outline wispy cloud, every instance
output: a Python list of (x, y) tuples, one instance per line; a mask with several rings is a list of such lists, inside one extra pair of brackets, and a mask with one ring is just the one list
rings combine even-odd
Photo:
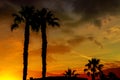
[(69, 45), (70, 43), (71, 46), (76, 45), (77, 45), (84, 42), (89, 40), (90, 41), (91, 41), (98, 46), (100, 46), (100, 48), (104, 48), (103, 47), (102, 43), (98, 42), (94, 37), (90, 36), (89, 37), (85, 36), (75, 36), (74, 38), (67, 41)]
[(113, 61), (111, 62), (107, 62), (104, 64), (106, 68), (115, 68), (120, 67), (120, 61)]
[(115, 43), (120, 41), (120, 35), (119, 37), (120, 31), (120, 26), (113, 26), (109, 28), (105, 31), (103, 33), (105, 39), (111, 41), (111, 43)]

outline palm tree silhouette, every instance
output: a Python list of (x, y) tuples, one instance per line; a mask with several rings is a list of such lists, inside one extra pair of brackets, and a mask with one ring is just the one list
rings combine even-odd
[(98, 63), (100, 63), (100, 60), (95, 58), (90, 59), (92, 60), (88, 60), (88, 64), (84, 65), (88, 68), (85, 68), (84, 71), (85, 73), (86, 71), (88, 76), (92, 76), (92, 80), (95, 80), (95, 77), (99, 75), (100, 74), (102, 74), (102, 69), (103, 65)]
[(48, 25), (53, 26), (53, 27), (56, 26), (60, 26), (58, 22), (59, 19), (55, 17), (53, 13), (47, 9), (45, 8), (42, 9), (37, 11), (37, 15), (36, 13), (37, 17), (38, 21), (37, 20), (38, 24), (40, 24), (41, 33), (42, 37), (42, 78), (44, 79), (46, 76), (46, 57), (47, 53), (46, 55), (47, 49), (47, 40), (46, 29)]
[(66, 70), (64, 74), (65, 76), (66, 77), (70, 77), (68, 78), (75, 77), (76, 77), (80, 74), (76, 73), (75, 74), (76, 70), (73, 70), (68, 68), (67, 72)]
[(24, 43), (23, 58), (23, 62), (24, 66), (23, 71), (23, 80), (26, 80), (27, 75), (27, 71), (28, 59), (28, 50), (29, 42), (30, 28), (30, 26), (32, 30), (37, 31), (38, 31), (38, 26), (34, 24), (34, 20), (33, 22), (35, 12), (35, 8), (32, 6), (22, 6), (20, 11), (17, 12), (19, 13), (13, 14), (14, 20), (13, 24), (11, 26), (11, 31), (12, 31), (20, 26), (19, 25), (19, 24), (24, 23), (25, 24), (24, 39)]

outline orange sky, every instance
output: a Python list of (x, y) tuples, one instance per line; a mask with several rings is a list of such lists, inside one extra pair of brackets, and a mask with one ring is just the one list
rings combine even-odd
[[(92, 15), (94, 19), (86, 17), (91, 16), (83, 11), (83, 13), (79, 13), (79, 9), (82, 11), (81, 7), (77, 10), (76, 9), (72, 4), (72, 0), (70, 0), (69, 4), (67, 4), (68, 0), (64, 1), (55, 0), (53, 4), (51, 0), (45, 0), (41, 0), (43, 4), (42, 4), (37, 0), (33, 2), (30, 0), (31, 1), (26, 0), (25, 2), (21, 0), (20, 1), (20, 2), (13, 0), (4, 0), (6, 1), (1, 1), (0, 6), (0, 31), (0, 60), (1, 58), (0, 65), (1, 63), (0, 70), (0, 78), (2, 78), (2, 80), (22, 80), (22, 73), (23, 63), (22, 59), (23, 53), (23, 47), (24, 37), (23, 39), (24, 34), (24, 30), (22, 24), (19, 29), (17, 29), (12, 32), (10, 30), (10, 26), (13, 20), (11, 16), (12, 12), (17, 12), (15, 11), (19, 9), (19, 5), (28, 3), (31, 4), (36, 4), (37, 9), (38, 8), (44, 7), (48, 7), (52, 10), (55, 11), (56, 15), (61, 19), (60, 24), (61, 22), (61, 27), (59, 28), (50, 28), (52, 27), (47, 28), (48, 43), (47, 60), (47, 71), (49, 76), (54, 74), (55, 75), (59, 75), (69, 68), (73, 69), (77, 69), (77, 72), (83, 74), (84, 65), (87, 63), (88, 59), (95, 57), (101, 60), (101, 63), (105, 64), (104, 65), (104, 69), (109, 69), (114, 71), (120, 76), (120, 73), (119, 73), (115, 71), (118, 70), (120, 72), (120, 17), (119, 12), (114, 13), (106, 10), (106, 12), (100, 12), (99, 15)], [(31, 32), (29, 50), (29, 56), (28, 75), (28, 79), (30, 76), (37, 77), (41, 75), (41, 38), (40, 33), (37, 33)], [(59, 2), (58, 6), (55, 5)], [(51, 1), (51, 4), (47, 4)], [(75, 12), (74, 10), (73, 8), (75, 8)], [(98, 22), (97, 24), (97, 20), (99, 20)], [(108, 7), (110, 7), (109, 4)], [(53, 7), (56, 6), (56, 8)], [(63, 11), (63, 13), (60, 12)], [(88, 8), (87, 6), (86, 9)], [(85, 15), (82, 14), (84, 13)]]

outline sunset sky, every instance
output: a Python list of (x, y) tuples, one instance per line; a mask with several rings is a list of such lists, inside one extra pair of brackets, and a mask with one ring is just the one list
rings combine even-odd
[[(24, 32), (24, 28), (22, 25), (17, 29), (12, 32), (11, 32), (10, 28), (13, 20), (13, 18), (10, 14), (17, 12), (20, 8), (21, 5), (32, 5), (39, 9), (44, 8), (42, 7), (48, 8), (53, 11), (56, 16), (60, 19), (60, 22), (61, 26), (59, 27), (54, 28), (50, 26), (48, 26), (47, 31), (48, 47), (47, 56), (47, 75), (49, 76), (54, 75), (58, 75), (63, 74), (63, 72), (69, 68), (74, 69), (76, 69), (78, 73), (83, 74), (84, 65), (88, 62), (88, 59), (90, 59), (94, 57), (99, 59), (102, 61), (100, 62), (104, 64), (104, 70), (108, 70), (118, 71), (119, 73), (115, 72), (120, 76), (120, 0), (0, 0), (0, 60), (1, 58), (0, 65), (0, 76), (1, 80), (22, 80), (23, 58), (23, 52)], [(41, 36), (40, 32), (36, 33), (31, 31), (30, 39), (29, 52), (28, 76), (28, 78), (32, 76), (33, 77), (41, 77), (41, 63)]]

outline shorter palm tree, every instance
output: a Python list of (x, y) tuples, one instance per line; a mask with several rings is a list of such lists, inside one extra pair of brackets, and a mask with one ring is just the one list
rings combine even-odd
[[(95, 77), (99, 76), (98, 75), (102, 76), (103, 72), (102, 71), (103, 64), (99, 64), (100, 62), (100, 60), (95, 58), (90, 59), (92, 60), (88, 60), (88, 64), (85, 65), (87, 68), (84, 69), (84, 73), (85, 71), (89, 77), (90, 75), (92, 78), (92, 80), (95, 80)], [(100, 74), (101, 74), (102, 75), (100, 75)]]
[(69, 70), (65, 71), (64, 75), (68, 80), (72, 78), (76, 78), (79, 74), (74, 72), (76, 72), (76, 70), (73, 70), (69, 68), (67, 69)]

